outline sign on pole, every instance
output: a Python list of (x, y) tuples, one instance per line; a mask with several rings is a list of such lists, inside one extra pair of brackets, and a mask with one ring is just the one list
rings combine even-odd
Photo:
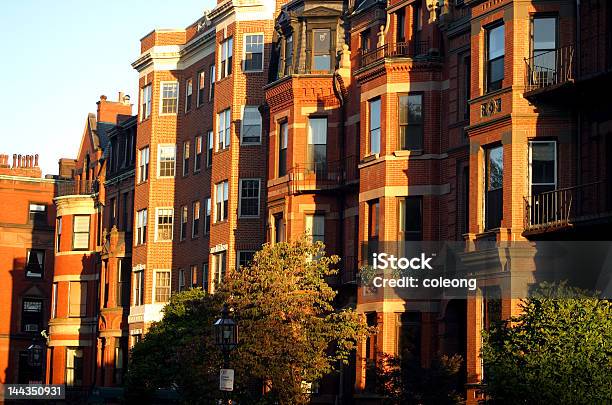
[(233, 391), (234, 377), (234, 370), (232, 369), (221, 369), (220, 372), (220, 384), (219, 389), (222, 391)]

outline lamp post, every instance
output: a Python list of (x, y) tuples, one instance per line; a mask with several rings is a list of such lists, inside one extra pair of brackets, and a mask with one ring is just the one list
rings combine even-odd
[(237, 347), (238, 339), (238, 328), (236, 322), (230, 317), (228, 305), (225, 303), (221, 314), (221, 318), (217, 319), (214, 324), (215, 340), (223, 355), (223, 367), (220, 371), (220, 390), (224, 392), (226, 397), (228, 391), (229, 392), (233, 391), (234, 374), (234, 370), (229, 368), (229, 353)]
[(43, 383), (42, 367), (43, 365), (44, 349), (41, 340), (34, 337), (31, 344), (27, 349), (28, 357), (28, 365), (30, 369), (30, 379), (37, 383)]

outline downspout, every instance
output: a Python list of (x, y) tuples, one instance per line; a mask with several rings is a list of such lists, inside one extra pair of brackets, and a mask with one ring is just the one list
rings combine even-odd
[[(581, 2), (580, 0), (576, 0), (576, 7), (575, 11), (576, 25), (576, 70), (574, 80), (576, 80), (581, 70), (581, 23), (580, 8)], [(582, 184), (581, 173), (581, 141), (582, 113), (580, 107), (577, 110), (577, 122), (576, 145), (576, 185)]]

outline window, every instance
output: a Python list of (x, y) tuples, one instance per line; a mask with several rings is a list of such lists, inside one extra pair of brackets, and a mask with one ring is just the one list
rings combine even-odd
[(130, 231), (131, 233), (131, 223), (128, 223), (130, 217), (130, 213), (131, 209), (128, 204), (129, 194), (129, 192), (127, 192), (122, 194), (122, 224), (123, 228), (122, 229), (129, 233)]
[(485, 157), (485, 229), (487, 230), (500, 227), (503, 214), (503, 146), (497, 146), (486, 150)]
[(136, 232), (136, 244), (139, 245), (145, 244), (147, 240), (147, 209), (137, 211)]
[(114, 365), (113, 382), (118, 385), (121, 385), (123, 381), (124, 371), (125, 355), (126, 353), (125, 348), (127, 345), (127, 337), (115, 338), (114, 359)]
[(69, 317), (85, 317), (87, 313), (86, 311), (87, 305), (87, 282), (79, 281), (69, 281)]
[(213, 255), (214, 275), (212, 289), (212, 293), (224, 281), (226, 272), (226, 251), (221, 252)]
[(180, 239), (181, 241), (185, 239), (186, 237), (187, 231), (188, 213), (188, 209), (186, 205), (181, 207), (181, 216), (180, 235)]
[(193, 213), (192, 220), (192, 238), (194, 238), (198, 237), (199, 233), (200, 211), (201, 211), (200, 202), (201, 201), (195, 201), (193, 204), (192, 209)]
[(421, 363), (421, 331), (422, 319), (421, 312), (411, 311), (410, 312), (398, 313), (396, 315), (396, 353), (404, 358), (413, 366), (419, 367)]
[(412, 40), (416, 43), (421, 42), (421, 36), (423, 25), (423, 10), (420, 3), (413, 3), (413, 36)]
[(397, 42), (404, 42), (406, 39), (406, 18), (405, 9), (401, 9), (396, 12), (396, 38)]
[(36, 278), (41, 279), (44, 273), (45, 251), (37, 249), (31, 249), (27, 251), (26, 266), (26, 277), (31, 278)]
[(255, 217), (259, 216), (260, 192), (260, 179), (240, 179), (240, 188), (239, 192), (240, 198), (240, 217)]
[(158, 145), (158, 177), (172, 177), (175, 175), (176, 145)]
[(224, 181), (216, 185), (216, 222), (226, 221), (228, 217), (228, 196), (229, 192), (228, 187), (228, 181)]
[(482, 299), (481, 303), (482, 327), (484, 330), (489, 331), (497, 323), (501, 321), (502, 317), (502, 312), (501, 289), (499, 286), (489, 286), (481, 289)]
[(46, 205), (34, 203), (29, 203), (29, 217), (30, 223), (37, 223), (41, 224), (45, 223), (47, 218), (46, 213)]
[(233, 38), (229, 38), (220, 44), (221, 50), (220, 55), (221, 53), (220, 64), (220, 80), (232, 74), (233, 49)]
[(556, 171), (557, 173), (556, 145), (556, 141), (531, 141), (529, 144), (530, 170), (531, 188), (531, 196), (536, 196), (542, 193), (555, 190), (557, 181)]
[(231, 114), (231, 109), (227, 109), (216, 115), (217, 117), (218, 145), (217, 149), (218, 151), (229, 147), (230, 143), (230, 136)]
[(56, 318), (57, 316), (57, 309), (58, 289), (58, 283), (54, 281), (52, 288), (52, 301), (51, 314), (51, 318)]
[(178, 280), (178, 291), (180, 292), (185, 290), (185, 270), (183, 269), (179, 269)]
[(317, 173), (324, 173), (327, 161), (326, 155), (327, 151), (327, 118), (309, 118), (308, 123), (308, 158), (309, 162), (312, 166), (311, 169)]
[(325, 215), (306, 215), (306, 232), (309, 237), (313, 243), (319, 241), (324, 243), (325, 239)]
[(202, 136), (196, 136), (195, 139), (195, 152), (194, 169), (194, 173), (198, 173), (201, 169), (202, 155), (203, 147), (202, 141), (203, 142)]
[(193, 84), (193, 82), (191, 78), (190, 78), (186, 80), (186, 94), (185, 107), (185, 111), (188, 112), (191, 110), (192, 104)]
[(197, 84), (198, 88), (197, 99), (197, 105), (198, 107), (202, 105), (205, 99), (205, 74), (204, 70), (198, 72), (197, 77)]
[(171, 272), (168, 270), (155, 270), (155, 303), (164, 303), (169, 301), (171, 293)]
[(173, 114), (177, 113), (178, 107), (178, 82), (161, 82), (161, 114)]
[(144, 270), (133, 271), (134, 283), (134, 287), (133, 289), (134, 293), (133, 306), (140, 306), (144, 304), (144, 288), (145, 284), (144, 279)]
[(43, 325), (43, 302), (41, 299), (29, 298), (24, 298), (22, 305), (22, 314), (21, 318), (22, 332), (32, 332), (36, 333), (42, 331)]
[(146, 119), (151, 116), (151, 111), (152, 87), (150, 84), (145, 86), (141, 89), (141, 108), (140, 112), (141, 116), (141, 121)]
[(116, 225), (117, 221), (117, 203), (116, 198), (112, 198), (110, 201), (110, 225), (111, 227), (115, 225)]
[(245, 48), (244, 71), (259, 71), (263, 70), (264, 34), (249, 34), (245, 36)]
[(61, 244), (62, 224), (62, 217), (60, 216), (61, 217), (57, 217), (56, 224), (57, 222), (56, 229), (56, 251), (59, 252), (61, 251)]
[(241, 268), (250, 266), (251, 263), (254, 257), (255, 253), (254, 251), (238, 251), (237, 269), (239, 270)]
[(371, 48), (371, 33), (370, 29), (365, 29), (360, 33), (360, 37), (361, 49), (362, 54), (367, 53)]
[(274, 242), (277, 243), (284, 242), (285, 240), (285, 233), (283, 215), (281, 212), (280, 214), (278, 214), (274, 215)]
[(116, 305), (119, 306), (125, 307), (129, 306), (130, 295), (130, 275), (129, 260), (118, 260), (117, 273), (117, 294)]
[(261, 143), (262, 119), (259, 110), (257, 106), (245, 106), (243, 112), (242, 124), (241, 133), (241, 144), (257, 144)]
[(288, 75), (292, 73), (293, 57), (293, 35), (289, 35), (286, 39), (285, 46), (285, 70), (284, 75)]
[(140, 149), (138, 153), (138, 159), (139, 163), (138, 172), (138, 176), (139, 184), (148, 180), (149, 170), (149, 158), (150, 154), (148, 145), (147, 147)]
[(73, 218), (73, 250), (88, 250), (89, 248), (90, 215), (75, 215)]
[(409, 241), (419, 241), (423, 240), (423, 224), (422, 201), (422, 196), (415, 196), (413, 197), (407, 197), (400, 200), (399, 205), (399, 220), (400, 240)]
[(212, 166), (212, 162), (214, 145), (214, 135), (213, 131), (208, 131), (207, 140), (207, 162), (206, 160), (207, 167), (211, 167)]
[(204, 234), (208, 234), (210, 233), (211, 213), (211, 198), (206, 198), (205, 201), (205, 208), (204, 229)]
[(214, 93), (216, 76), (216, 70), (215, 65), (211, 65), (210, 67), (209, 82), (209, 101), (212, 101), (214, 97)]
[(157, 208), (156, 211), (157, 215), (156, 226), (156, 241), (171, 241), (173, 234), (173, 216), (174, 212), (172, 208)]
[(313, 29), (313, 71), (331, 71), (331, 29)]
[(187, 176), (189, 173), (189, 169), (190, 149), (190, 143), (191, 142), (187, 141), (183, 143), (183, 176)]
[(400, 146), (402, 150), (423, 150), (423, 127), (422, 102), (423, 96), (420, 94), (406, 94), (399, 96), (399, 115), (400, 137)]
[(552, 84), (555, 79), (556, 69), (556, 60), (557, 54), (555, 51), (557, 47), (557, 18), (548, 16), (550, 17), (537, 17), (532, 20), (532, 50), (533, 62), (532, 80), (536, 80), (538, 84), (546, 85)]
[(486, 57), (487, 61), (486, 67), (487, 71), (487, 91), (493, 91), (501, 89), (504, 76), (505, 36), (505, 29), (503, 24), (487, 30), (487, 53)]
[(208, 292), (209, 284), (208, 280), (209, 274), (209, 264), (207, 263), (203, 263), (202, 266), (202, 287), (205, 292)]
[(81, 386), (83, 383), (83, 352), (81, 348), (71, 347), (66, 347), (66, 386)]
[(460, 72), (460, 76), (462, 76), (463, 80), (463, 85), (459, 88), (460, 96), (460, 101), (461, 105), (458, 109), (458, 113), (463, 112), (463, 119), (469, 119), (469, 105), (471, 86), (471, 58), (468, 51), (466, 56), (463, 57), (463, 62), (461, 67), (460, 65), (460, 70), (462, 67), (462, 72)]
[(368, 101), (369, 115), (369, 140), (370, 154), (379, 154), (381, 147), (381, 99), (379, 98)]
[(287, 158), (288, 136), (288, 124), (286, 121), (280, 124), (280, 128), (278, 132), (279, 144), (279, 153), (278, 160), (279, 158), (278, 173), (278, 177), (281, 177), (287, 174)]
[(373, 241), (378, 240), (379, 232), (379, 220), (380, 211), (379, 206), (380, 208), (379, 199), (368, 202), (368, 240)]
[(192, 265), (190, 268), (190, 288), (194, 288), (197, 287), (197, 265)]

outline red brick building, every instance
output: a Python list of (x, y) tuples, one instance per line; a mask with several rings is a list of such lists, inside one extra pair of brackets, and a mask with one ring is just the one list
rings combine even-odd
[[(8, 154), (0, 154), (0, 293), (0, 338), (0, 384), (8, 384), (38, 382), (44, 381), (44, 341), (39, 333), (47, 329), (52, 300), (51, 286), (54, 275), (54, 227), (56, 212), (53, 199), (58, 180), (53, 178), (43, 178), (38, 163), (39, 155), (13, 155), (11, 160)], [(41, 349), (36, 358), (32, 357), (31, 345), (38, 345)]]

